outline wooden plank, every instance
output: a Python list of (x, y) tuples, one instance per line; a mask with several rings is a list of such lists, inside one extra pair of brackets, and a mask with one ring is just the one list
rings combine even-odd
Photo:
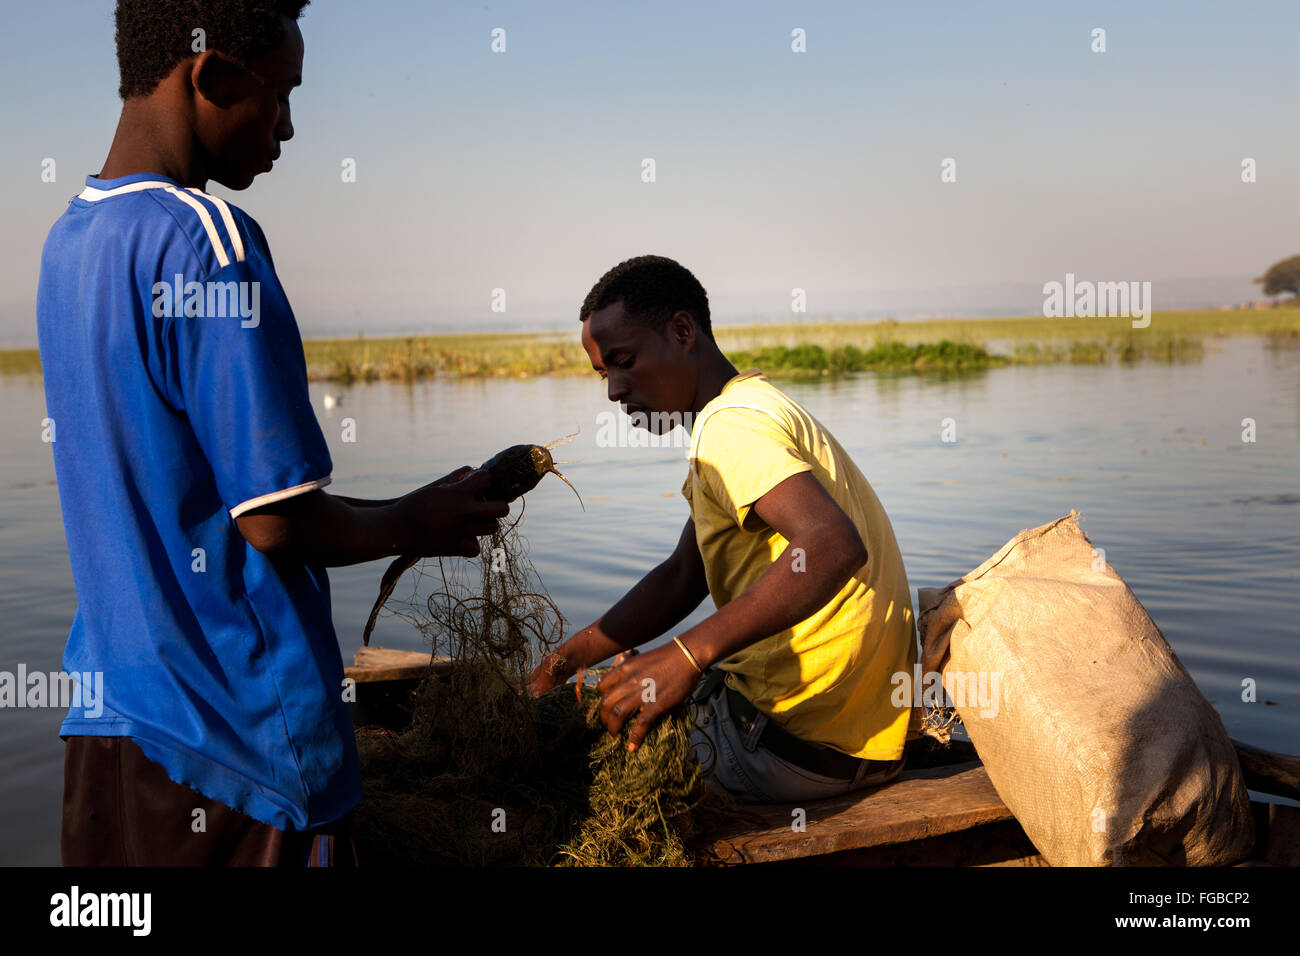
[(724, 864), (768, 862), (808, 857), (929, 838), (988, 823), (1015, 819), (995, 791), (981, 763), (969, 763), (904, 772), (894, 782), (874, 789), (806, 803), (806, 825), (802, 833), (792, 828), (794, 804), (741, 805), (735, 820), (710, 833), (713, 852)]
[(1240, 762), (1247, 787), (1253, 791), (1300, 800), (1300, 757), (1276, 753), (1237, 741), (1232, 740)]
[(1048, 865), (1014, 819), (979, 826), (923, 839), (846, 851), (815, 857), (788, 860), (766, 865), (808, 867), (1044, 867)]
[(1255, 856), (1267, 865), (1293, 867), (1300, 866), (1300, 808), (1272, 803), (1268, 807), (1265, 831)]
[(432, 658), (431, 653), (406, 651), (376, 647), (362, 647), (355, 653), (354, 666), (345, 668), (345, 677), (351, 678), (358, 683), (370, 683), (384, 681), (418, 679), (424, 677), (432, 668), (436, 673), (450, 668), (452, 661), (448, 658)]

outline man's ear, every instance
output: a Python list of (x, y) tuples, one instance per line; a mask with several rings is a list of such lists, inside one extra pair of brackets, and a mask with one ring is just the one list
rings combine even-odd
[(679, 311), (673, 315), (669, 322), (667, 331), (671, 340), (681, 345), (688, 350), (694, 345), (698, 331), (693, 318), (689, 312)]
[(226, 109), (244, 100), (258, 88), (259, 83), (244, 67), (215, 50), (206, 50), (195, 56), (190, 68), (191, 84), (196, 93), (220, 109)]

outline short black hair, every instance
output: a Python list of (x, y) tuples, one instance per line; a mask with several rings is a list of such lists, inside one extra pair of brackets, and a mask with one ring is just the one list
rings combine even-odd
[(580, 310), (580, 321), (585, 321), (594, 313), (621, 301), (628, 316), (645, 322), (662, 331), (674, 314), (681, 311), (689, 312), (696, 324), (708, 338), (713, 339), (707, 294), (703, 286), (690, 271), (675, 261), (661, 256), (644, 255), (621, 262), (606, 273), (589, 292)]
[(119, 94), (123, 100), (152, 93), (177, 64), (196, 53), (194, 30), (203, 29), (204, 49), (219, 50), (243, 65), (280, 45), (286, 39), (281, 17), (297, 20), (310, 0), (118, 0), (115, 14), (117, 55), (120, 78)]

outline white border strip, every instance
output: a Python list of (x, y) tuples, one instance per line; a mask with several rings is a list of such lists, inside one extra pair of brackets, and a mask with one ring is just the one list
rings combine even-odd
[(332, 475), (323, 478), (311, 481), (290, 488), (253, 498), (241, 503), (229, 511), (232, 519), (250, 510), (322, 488), (332, 482)]
[(156, 181), (141, 181), (111, 189), (104, 190), (88, 186), (79, 194), (77, 198), (92, 202), (110, 198), (120, 195), (149, 189), (162, 188), (173, 188), (171, 183)]
[(167, 186), (166, 190), (189, 205), (197, 212), (211, 242), (214, 248), (217, 260), (221, 268), (228, 266), (230, 261), (211, 216), (205, 206), (196, 199), (173, 186)]
[(217, 207), (230, 237), (236, 261), (245, 261), (245, 250), (239, 233), (228, 205), (225, 201), (215, 196), (206, 193), (194, 187), (189, 187), (189, 191), (210, 201)]

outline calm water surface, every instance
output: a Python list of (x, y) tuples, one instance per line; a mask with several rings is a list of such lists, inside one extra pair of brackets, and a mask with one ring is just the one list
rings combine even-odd
[[(1013, 367), (957, 378), (874, 376), (782, 386), (825, 424), (856, 459), (890, 514), (913, 588), (943, 586), (982, 562), (1017, 532), (1079, 509), (1085, 531), (1137, 594), (1236, 738), (1285, 753), (1300, 750), (1300, 351), (1240, 337), (1209, 344), (1203, 361), (1177, 365)], [(542, 579), (574, 629), (592, 621), (673, 548), (688, 512), (679, 492), (686, 464), (681, 449), (598, 447), (598, 414), (613, 409), (596, 377), (512, 381), (440, 381), (417, 385), (311, 386), (336, 467), (331, 491), (356, 497), (392, 497), (517, 442), (544, 442), (581, 430), (556, 456), (587, 502), (585, 514), (568, 488), (548, 478), (529, 497), (522, 527)], [(76, 605), (49, 447), (39, 440), (45, 400), (39, 382), (1, 378), (0, 469), (0, 670), (57, 670)], [(0, 709), (0, 864), (57, 864), (63, 746), (57, 736), (60, 711)], [(334, 619), (346, 661), (355, 653), (384, 563), (331, 570)], [(418, 650), (421, 637), (398, 617), (381, 618), (372, 644)], [(1241, 702), (1242, 680), (1257, 681), (1258, 702)], [(1243, 418), (1256, 420), (1257, 441), (1242, 443)], [(941, 421), (955, 421), (957, 442), (941, 442)], [(355, 442), (342, 441), (344, 418), (355, 420)], [(341, 404), (326, 412), (325, 393), (341, 396)]]

